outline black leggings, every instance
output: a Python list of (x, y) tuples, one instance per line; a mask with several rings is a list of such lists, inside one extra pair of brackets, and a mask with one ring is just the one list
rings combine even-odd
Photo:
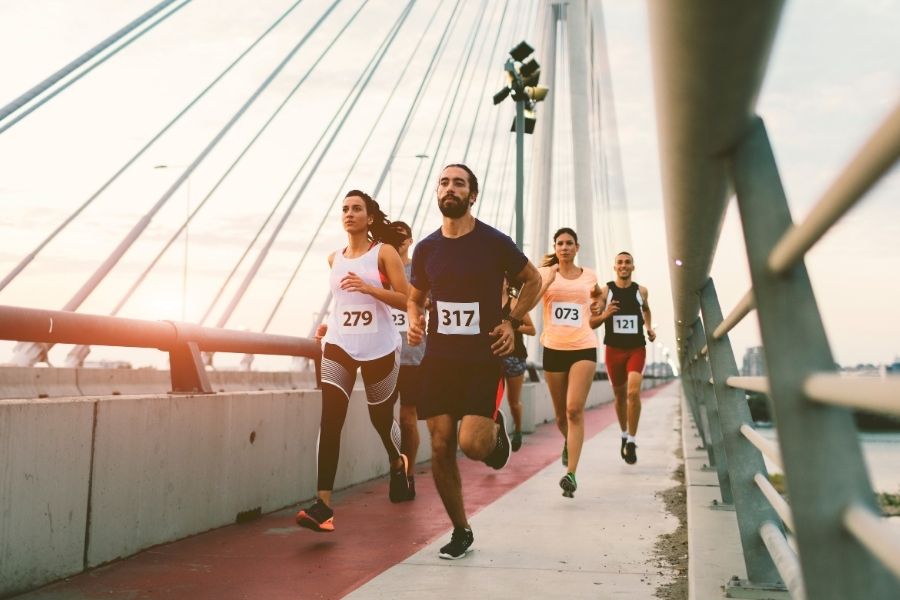
[(322, 381), (322, 406), (318, 455), (318, 471), (317, 490), (332, 490), (340, 452), (340, 439), (348, 408), (350, 395), (355, 384), (357, 367), (361, 369), (366, 391), (370, 420), (382, 441), (390, 461), (400, 458), (400, 429), (393, 416), (393, 408), (398, 396), (397, 381), (399, 366), (396, 352), (368, 361), (356, 361), (338, 346), (326, 343), (322, 359), (321, 375)]

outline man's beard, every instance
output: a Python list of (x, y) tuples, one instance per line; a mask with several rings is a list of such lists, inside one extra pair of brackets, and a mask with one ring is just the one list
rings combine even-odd
[(443, 199), (439, 204), (439, 208), (443, 216), (453, 219), (458, 219), (465, 215), (469, 206), (468, 198), (461, 198), (456, 201), (448, 203), (443, 202)]

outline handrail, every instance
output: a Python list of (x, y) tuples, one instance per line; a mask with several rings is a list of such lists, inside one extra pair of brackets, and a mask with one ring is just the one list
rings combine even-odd
[(775, 274), (782, 275), (798, 262), (809, 249), (883, 176), (900, 157), (900, 103), (898, 103), (829, 188), (802, 223), (789, 229), (773, 248), (768, 259), (768, 268)]
[(783, 470), (783, 460), (778, 446), (777, 445), (761, 436), (758, 432), (747, 424), (744, 424), (740, 427), (740, 431), (748, 441), (752, 444), (765, 456)]
[(730, 331), (752, 310), (756, 308), (756, 305), (752, 290), (748, 290), (732, 311), (714, 331), (713, 336), (714, 339), (720, 339)]
[(847, 530), (864, 546), (884, 564), (896, 577), (900, 579), (900, 538), (891, 530), (884, 527), (884, 519), (867, 508), (857, 503), (847, 508), (843, 517), (843, 523)]
[(883, 378), (867, 377), (847, 377), (831, 373), (822, 373), (809, 376), (804, 383), (803, 392), (811, 400), (834, 405), (878, 412), (900, 416), (900, 404), (897, 399), (900, 395), (900, 377), (895, 376)]
[(283, 355), (311, 358), (319, 362), (320, 346), (314, 339), (205, 327), (189, 323), (169, 321), (153, 321), (0, 305), (0, 339), (51, 344), (61, 343), (148, 348), (156, 348), (169, 353), (173, 391), (211, 393), (212, 391), (199, 358), (199, 351)]
[(799, 562), (797, 556), (788, 544), (782, 531), (774, 524), (766, 521), (761, 527), (759, 533), (775, 564), (777, 569), (789, 591), (792, 600), (806, 600), (806, 593)]
[(765, 394), (769, 394), (769, 382), (767, 377), (763, 376), (733, 376), (727, 378), (726, 383), (731, 387)]
[(795, 527), (793, 516), (790, 506), (781, 494), (775, 488), (769, 480), (761, 473), (757, 473), (753, 478), (758, 487), (786, 526), (793, 531)]

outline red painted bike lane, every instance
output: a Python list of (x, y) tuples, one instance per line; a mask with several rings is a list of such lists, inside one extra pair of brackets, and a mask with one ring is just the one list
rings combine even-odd
[[(261, 599), (340, 598), (448, 532), (451, 526), (431, 479), (430, 462), (416, 468), (417, 496), (413, 502), (390, 504), (386, 476), (334, 493), (335, 533), (317, 533), (296, 527), (293, 519), (297, 506), (271, 513), (249, 523), (236, 524), (149, 549), (131, 557), (92, 570), (21, 596), (17, 600), (63, 599), (67, 600), (122, 599), (134, 600)], [(495, 471), (478, 462), (461, 457), (459, 461), (468, 515), (472, 516), (553, 462), (558, 461), (563, 441), (554, 424), (546, 424), (524, 438), (524, 444), (502, 471)], [(611, 402), (586, 412), (586, 440), (617, 420)], [(643, 395), (649, 399), (654, 391), (646, 391)]]

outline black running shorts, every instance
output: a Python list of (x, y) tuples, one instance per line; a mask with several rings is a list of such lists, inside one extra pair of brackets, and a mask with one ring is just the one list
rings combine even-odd
[(469, 362), (453, 359), (426, 356), (421, 365), (423, 384), (423, 396), (418, 407), (418, 415), (420, 419), (447, 414), (457, 419), (467, 415), (483, 416), (494, 420), (503, 397), (504, 385), (500, 361), (480, 362)]
[(572, 365), (580, 361), (588, 361), (597, 362), (597, 349), (593, 348), (574, 350), (557, 350), (545, 347), (543, 355), (543, 370), (546, 372), (561, 372), (568, 373)]

